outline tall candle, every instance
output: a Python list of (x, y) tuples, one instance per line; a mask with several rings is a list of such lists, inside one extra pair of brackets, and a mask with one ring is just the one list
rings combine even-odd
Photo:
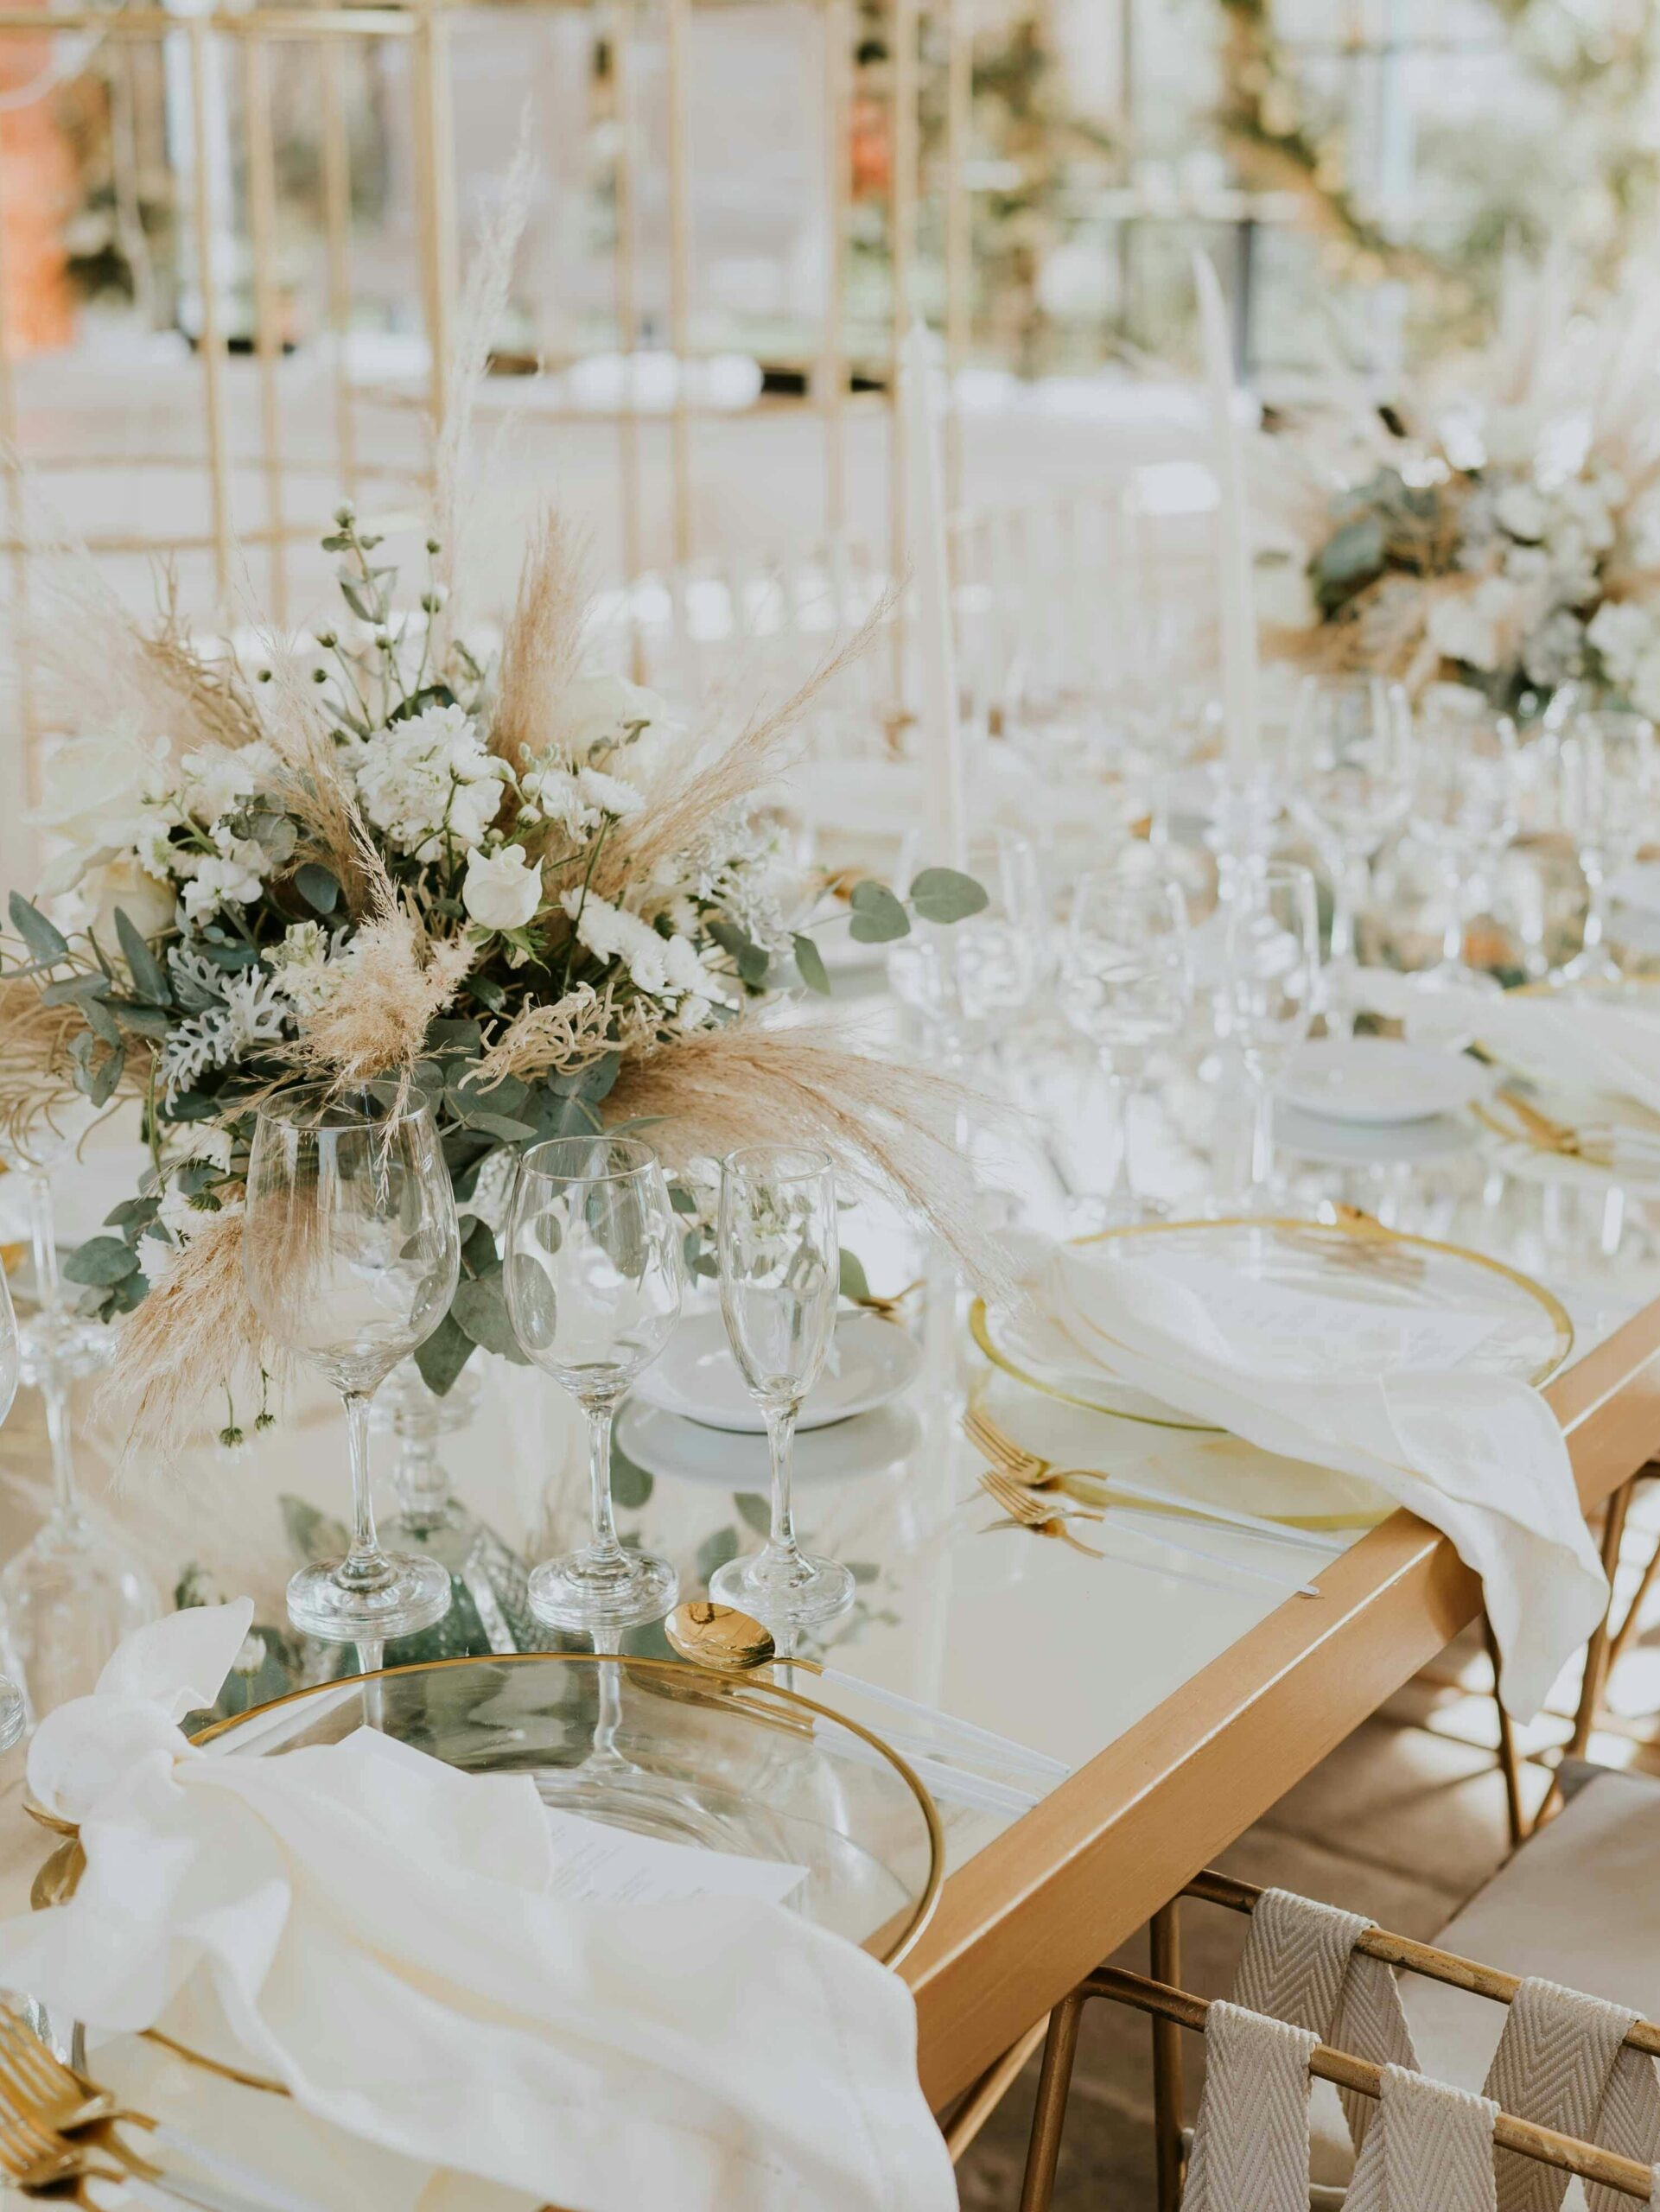
[(1221, 623), (1221, 651), (1226, 753), (1229, 767), (1241, 778), (1253, 774), (1260, 764), (1257, 683), (1257, 651), (1250, 510), (1243, 446), (1234, 410), (1234, 378), (1227, 317), (1216, 272), (1208, 255), (1195, 251), (1193, 262), (1204, 352), (1213, 461), (1220, 493), (1216, 541)]
[(917, 712), (928, 810), (928, 857), (961, 869), (966, 862), (967, 803), (954, 649), (939, 428), (932, 401), (931, 347), (925, 324), (914, 321), (901, 348), (900, 400), (904, 413), (908, 531), (912, 569), (909, 589), (917, 648)]

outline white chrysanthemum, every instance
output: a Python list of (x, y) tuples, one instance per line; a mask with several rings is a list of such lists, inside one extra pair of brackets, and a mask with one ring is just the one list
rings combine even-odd
[(329, 964), (347, 940), (344, 928), (329, 934), (317, 921), (289, 925), (281, 943), (263, 956), (270, 969), (273, 986), (297, 1012), (313, 1012), (328, 996), (337, 979)]
[(585, 799), (574, 772), (556, 763), (528, 770), (521, 779), (521, 791), (529, 798), (533, 817), (542, 818), (577, 836), (595, 825), (597, 818)]
[(508, 771), (504, 762), (487, 750), (476, 725), (458, 705), (429, 706), (419, 715), (387, 726), (357, 747), (351, 760), (365, 814), (397, 849), (429, 860), (438, 856), (446, 840), (465, 850), (479, 843), (499, 810)]
[(646, 803), (643, 795), (632, 783), (589, 766), (578, 770), (574, 781), (582, 798), (597, 812), (620, 819), (640, 813)]

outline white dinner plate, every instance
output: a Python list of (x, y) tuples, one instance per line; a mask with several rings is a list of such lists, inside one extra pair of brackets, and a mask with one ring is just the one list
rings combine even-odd
[(1469, 1116), (1443, 1115), (1402, 1123), (1348, 1122), (1325, 1118), (1279, 1101), (1273, 1116), (1274, 1141), (1279, 1151), (1318, 1165), (1412, 1165), (1473, 1150), (1481, 1141), (1481, 1128)]
[(1294, 1054), (1276, 1090), (1276, 1096), (1305, 1113), (1344, 1123), (1405, 1124), (1457, 1112), (1467, 1107), (1490, 1087), (1491, 1077), (1477, 1062), (1464, 1054), (1434, 1052), (1393, 1039), (1366, 1037), (1345, 1039), (1328, 1039), (1305, 1045)]
[[(684, 1317), (663, 1353), (634, 1385), (634, 1399), (720, 1431), (762, 1435), (766, 1424), (736, 1366), (721, 1313), (708, 1311)], [(803, 1433), (838, 1422), (883, 1404), (906, 1388), (916, 1375), (921, 1354), (903, 1327), (869, 1312), (840, 1314), (825, 1368), (803, 1405), (797, 1427)]]
[[(617, 1441), (626, 1457), (656, 1477), (677, 1478), (733, 1492), (767, 1496), (770, 1485), (770, 1450), (766, 1438), (719, 1429), (640, 1402), (636, 1396), (624, 1409), (618, 1421)], [(918, 1446), (921, 1425), (909, 1406), (893, 1403), (797, 1437), (792, 1465), (793, 1480), (799, 1484), (829, 1484), (884, 1471), (908, 1456)]]

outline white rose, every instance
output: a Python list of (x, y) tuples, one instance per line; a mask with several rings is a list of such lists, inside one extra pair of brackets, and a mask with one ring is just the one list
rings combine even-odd
[(1654, 639), (1654, 625), (1644, 609), (1628, 601), (1604, 601), (1587, 627), (1587, 637), (1600, 655), (1617, 682), (1626, 683)]
[(142, 936), (149, 939), (174, 926), (175, 896), (173, 886), (160, 883), (130, 855), (123, 855), (92, 872), (82, 885), (83, 893), (93, 906), (91, 925), (103, 944), (112, 951), (116, 944), (114, 916), (118, 908), (124, 912)]
[(99, 852), (129, 842), (142, 811), (144, 787), (155, 765), (143, 747), (130, 737), (118, 735), (71, 740), (54, 748), (43, 763), (43, 794), (41, 803), (24, 817), (29, 823), (67, 842), (71, 849), (51, 866), (42, 889), (49, 894), (73, 887)]
[(462, 890), (462, 903), (470, 918), (486, 930), (508, 930), (524, 926), (532, 919), (541, 902), (542, 886), (539, 870), (531, 866), (521, 846), (506, 846), (491, 856), (475, 849), (469, 855)]
[(552, 730), (561, 749), (569, 757), (581, 760), (595, 744), (621, 741), (633, 725), (659, 722), (667, 717), (666, 703), (659, 695), (619, 675), (602, 673), (575, 677), (565, 685), (552, 711)]

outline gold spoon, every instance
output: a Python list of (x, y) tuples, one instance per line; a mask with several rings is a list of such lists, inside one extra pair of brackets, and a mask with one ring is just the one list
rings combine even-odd
[(779, 1654), (774, 1637), (762, 1623), (737, 1610), (705, 1599), (683, 1601), (670, 1613), (665, 1625), (669, 1643), (684, 1658), (720, 1673), (747, 1673), (773, 1663), (805, 1669), (826, 1681), (884, 1707), (907, 1715), (1004, 1764), (1058, 1779), (1072, 1771), (1065, 1763), (898, 1693), (817, 1662)]

